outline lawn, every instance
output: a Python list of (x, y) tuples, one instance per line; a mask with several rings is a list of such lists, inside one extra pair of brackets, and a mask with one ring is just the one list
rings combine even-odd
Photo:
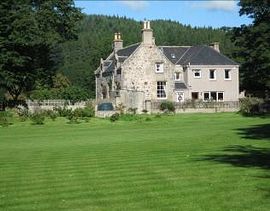
[(33, 125), (29, 122), (20, 122), (5, 128), (0, 128), (0, 210), (131, 210), (217, 210), (270, 210), (270, 118), (245, 117), (232, 113), (219, 113), (217, 114), (185, 114), (173, 116), (151, 117), (152, 121), (139, 120), (135, 121), (118, 121), (112, 124), (109, 120), (91, 119), (88, 123), (74, 124), (67, 124), (64, 119), (59, 118), (54, 122), (46, 119), (46, 124), (41, 126)]

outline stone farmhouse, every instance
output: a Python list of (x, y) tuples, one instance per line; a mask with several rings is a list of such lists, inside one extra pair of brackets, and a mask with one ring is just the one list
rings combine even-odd
[(161, 102), (165, 100), (181, 104), (186, 101), (199, 101), (234, 102), (238, 101), (239, 95), (239, 65), (219, 52), (219, 43), (214, 43), (209, 46), (204, 45), (194, 46), (156, 46), (151, 27), (149, 21), (144, 21), (142, 31), (142, 42), (123, 47), (123, 41), (120, 33), (116, 33), (113, 42), (113, 51), (106, 60), (101, 59), (100, 65), (95, 73), (96, 77), (96, 97), (97, 103), (104, 102), (112, 102), (114, 106), (121, 103), (127, 108), (137, 108), (139, 113), (144, 109), (151, 111), (154, 102)]

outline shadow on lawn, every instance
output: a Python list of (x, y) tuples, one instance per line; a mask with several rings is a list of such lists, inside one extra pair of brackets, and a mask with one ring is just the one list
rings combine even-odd
[(270, 171), (270, 149), (262, 148), (251, 146), (243, 146), (237, 145), (233, 146), (229, 146), (222, 151), (226, 153), (220, 154), (215, 154), (207, 155), (200, 159), (201, 160), (208, 160), (223, 163), (228, 163), (235, 166), (242, 167), (258, 167), (264, 169), (269, 169)]
[(251, 139), (269, 139), (270, 141), (270, 124), (264, 124), (260, 125), (256, 125), (252, 127), (248, 128), (242, 128), (236, 129), (240, 135), (244, 138)]

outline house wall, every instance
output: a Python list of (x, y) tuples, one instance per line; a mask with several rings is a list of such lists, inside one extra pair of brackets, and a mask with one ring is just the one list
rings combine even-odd
[[(134, 53), (123, 63), (122, 68), (122, 90), (133, 90), (142, 93), (144, 93), (144, 97), (140, 97), (139, 99), (144, 99), (144, 101), (151, 100), (157, 100), (157, 81), (166, 81), (166, 88), (167, 100), (173, 101), (175, 100), (172, 94), (174, 89), (174, 77), (175, 65), (170, 62), (155, 45), (145, 45), (142, 43)], [(164, 71), (161, 73), (156, 73), (155, 68), (155, 64), (158, 62), (162, 62)], [(138, 111), (146, 108), (140, 107), (142, 108), (138, 108)], [(145, 104), (137, 103), (145, 106)]]
[[(222, 66), (199, 66), (191, 65), (187, 70), (187, 74), (189, 90), (189, 97), (191, 100), (191, 93), (194, 92), (199, 92), (199, 99), (203, 99), (203, 92), (208, 91), (217, 91), (224, 92), (224, 101), (238, 101), (239, 97), (239, 71), (238, 66), (220, 65)], [(209, 77), (209, 69), (215, 69), (216, 71), (216, 80), (210, 80)], [(224, 70), (226, 69), (231, 69), (231, 80), (225, 80), (224, 77)], [(192, 69), (200, 69), (201, 71), (201, 78), (194, 78)]]

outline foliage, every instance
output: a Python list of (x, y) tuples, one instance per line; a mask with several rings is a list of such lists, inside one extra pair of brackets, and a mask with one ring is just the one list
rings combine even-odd
[(81, 122), (78, 121), (79, 117), (79, 112), (74, 110), (75, 111), (71, 111), (66, 117), (69, 121), (68, 123), (73, 124), (77, 124)]
[(83, 89), (79, 87), (73, 86), (71, 86), (66, 88), (61, 92), (60, 97), (60, 99), (70, 100), (73, 104), (80, 101), (84, 101), (88, 99), (89, 96), (87, 92)]
[(259, 98), (253, 97), (245, 97), (247, 98), (240, 99), (240, 110), (239, 112), (244, 115), (254, 115), (263, 113), (263, 109), (262, 111), (261, 107), (264, 102), (264, 100)]
[(118, 113), (114, 113), (114, 114), (110, 116), (110, 120), (111, 122), (115, 122), (115, 121), (119, 120), (120, 116), (120, 114)]
[(147, 109), (143, 109), (142, 111), (144, 114), (148, 113), (148, 110)]
[(240, 0), (239, 4), (240, 8), (240, 15), (246, 15), (253, 19), (253, 23), (249, 25), (243, 25), (237, 28), (234, 28), (233, 33), (232, 39), (237, 47), (235, 52), (235, 56), (241, 64), (240, 71), (240, 76), (241, 88), (254, 95), (258, 97), (265, 97), (267, 91), (270, 92), (270, 76), (269, 72), (270, 68), (270, 39), (269, 41), (270, 33), (270, 1)]
[(12, 113), (9, 111), (0, 111), (0, 126), (5, 127), (10, 126), (8, 125), (13, 124), (11, 123)]
[(127, 113), (127, 114), (120, 115), (120, 120), (127, 121), (135, 121), (140, 120), (143, 118), (139, 115), (136, 115), (132, 113), (132, 114)]
[(29, 116), (29, 112), (27, 108), (23, 107), (18, 107), (16, 111), (17, 114), (19, 118), (19, 120), (23, 122), (27, 120)]
[(53, 121), (55, 121), (58, 116), (58, 113), (56, 111), (52, 110), (48, 110), (43, 112), (46, 114), (47, 118), (48, 117)]
[(118, 114), (123, 115), (126, 107), (125, 107), (123, 103), (119, 103), (116, 107), (116, 110), (120, 113)]
[(42, 112), (34, 112), (34, 113), (30, 115), (30, 119), (34, 125), (43, 125), (45, 120), (45, 114)]
[(174, 102), (168, 101), (163, 101), (165, 102), (161, 102), (160, 106), (160, 110), (164, 112), (175, 112), (175, 107), (173, 103)]
[(53, 110), (57, 112), (58, 112), (59, 116), (62, 117), (67, 117), (71, 114), (69, 113), (72, 113), (72, 109), (68, 109), (65, 105), (64, 107), (55, 107)]
[(37, 83), (52, 85), (52, 76), (55, 74), (57, 67), (61, 60), (59, 43), (76, 38), (76, 31), (75, 27), (77, 23), (82, 17), (79, 9), (75, 8), (72, 0), (55, 0), (41, 1), (37, 0), (27, 1), (8, 0), (0, 2), (0, 11), (1, 15), (0, 24), (1, 29), (0, 34), (1, 47), (0, 54), (0, 87), (5, 87), (14, 100), (17, 100), (19, 96), (22, 92), (32, 90)]
[(136, 108), (128, 108), (128, 112), (134, 115), (135, 115), (138, 109)]

